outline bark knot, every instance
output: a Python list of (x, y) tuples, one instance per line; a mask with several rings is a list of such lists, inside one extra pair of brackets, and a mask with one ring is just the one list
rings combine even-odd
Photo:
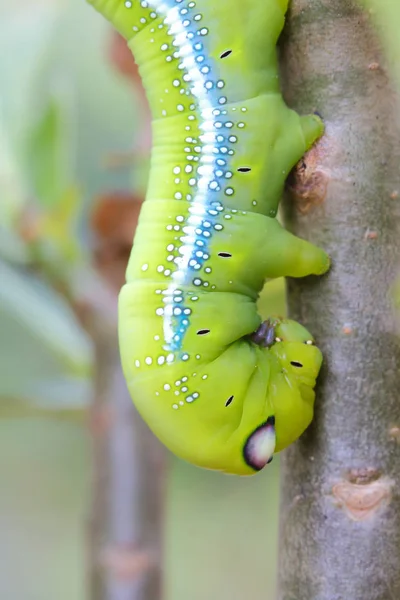
[(378, 472), (373, 469), (362, 469), (364, 470), (351, 471), (348, 476), (348, 480), (344, 480), (340, 481), (333, 486), (332, 492), (338, 506), (342, 508), (350, 518), (356, 521), (362, 521), (373, 517), (379, 509), (381, 507), (389, 502), (391, 495), (392, 481), (386, 477), (380, 477)]
[(304, 215), (317, 206), (323, 203), (326, 196), (328, 183), (330, 179), (329, 174), (320, 167), (323, 152), (321, 143), (312, 148), (296, 165), (289, 176), (287, 185), (293, 198), (296, 209)]

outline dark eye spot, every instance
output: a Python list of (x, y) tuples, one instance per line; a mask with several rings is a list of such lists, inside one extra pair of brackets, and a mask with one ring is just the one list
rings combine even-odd
[(227, 407), (231, 404), (234, 399), (234, 396), (233, 395), (229, 397), (225, 404), (226, 408)]
[(298, 368), (302, 368), (303, 366), (303, 364), (297, 361), (291, 361), (291, 365)]
[(228, 57), (232, 52), (232, 50), (227, 50), (223, 52), (220, 56), (221, 59), (224, 58)]
[(205, 335), (211, 332), (210, 331), (209, 329), (202, 329), (197, 331), (197, 335)]
[(226, 252), (221, 252), (217, 254), (219, 255), (218, 256), (225, 258), (229, 258), (233, 256), (230, 253)]
[(248, 438), (243, 449), (243, 456), (246, 464), (256, 471), (260, 471), (265, 466), (270, 463), (275, 449), (276, 438), (275, 431), (275, 419), (272, 415), (269, 419), (252, 432)]
[(236, 170), (239, 172), (246, 173), (251, 171), (251, 168), (247, 167), (241, 167)]

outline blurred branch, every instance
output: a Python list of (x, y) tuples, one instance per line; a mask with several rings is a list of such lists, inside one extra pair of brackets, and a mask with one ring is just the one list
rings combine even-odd
[[(398, 494), (400, 446), (397, 442), (400, 422), (399, 388), (400, 352), (394, 333), (394, 316), (388, 289), (393, 280), (399, 263), (400, 211), (395, 190), (399, 189), (400, 136), (396, 127), (397, 99), (386, 72), (385, 64), (367, 14), (347, 0), (293, 0), (283, 58), (288, 103), (302, 113), (318, 110), (326, 122), (326, 135), (304, 160), (297, 173), (299, 185), (293, 201), (287, 208), (286, 221), (290, 230), (325, 248), (333, 258), (333, 267), (328, 277), (289, 282), (289, 313), (311, 329), (324, 353), (325, 365), (317, 392), (315, 421), (303, 437), (284, 453), (282, 461), (280, 595), (281, 600), (331, 600), (336, 597), (357, 600), (385, 600), (400, 598), (400, 499)], [(305, 211), (303, 204), (305, 183), (309, 185), (309, 201)]]
[(161, 596), (161, 585), (160, 574), (162, 509), (163, 467), (163, 453), (160, 445), (154, 438), (136, 411), (128, 393), (122, 373), (118, 364), (114, 371), (114, 410), (109, 439), (110, 465), (110, 484), (109, 491), (110, 513), (110, 530), (111, 544), (104, 556), (104, 563), (108, 570), (108, 600), (159, 600)]
[[(161, 549), (163, 466), (163, 452), (160, 445), (138, 415), (129, 396), (121, 370), (116, 333), (116, 305), (112, 314), (91, 313), (87, 322), (97, 353), (97, 372), (91, 422), (93, 438), (93, 462), (92, 517), (90, 529), (91, 599), (96, 600), (159, 600), (161, 596), (160, 561)], [(104, 195), (96, 201), (91, 221), (92, 228), (96, 236), (95, 263), (115, 297), (121, 287), (141, 204), (137, 198), (128, 194), (112, 193)]]

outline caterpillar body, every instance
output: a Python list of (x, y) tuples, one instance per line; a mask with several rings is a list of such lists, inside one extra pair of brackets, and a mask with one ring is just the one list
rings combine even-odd
[(284, 23), (287, 0), (89, 0), (126, 38), (139, 66), (153, 116), (153, 143), (150, 178), (119, 303), (119, 340), (124, 373), (133, 399), (145, 421), (164, 444), (178, 456), (198, 466), (239, 475), (253, 475), (271, 461), (273, 455), (297, 439), (312, 420), (315, 382), (323, 359), (308, 330), (292, 320), (271, 319), (262, 324), (255, 303), (266, 279), (284, 276), (299, 277), (326, 272), (330, 262), (324, 251), (284, 230), (275, 218), (287, 174), (323, 131), (322, 121), (315, 115), (301, 117), (287, 107), (279, 90), (276, 43)]

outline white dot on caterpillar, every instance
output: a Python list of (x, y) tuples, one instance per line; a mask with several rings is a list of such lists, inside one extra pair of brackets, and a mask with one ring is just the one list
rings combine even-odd
[(180, 395), (180, 391), (177, 390), (173, 393), (177, 396), (179, 396)]
[(186, 353), (182, 355), (182, 360), (185, 361), (189, 360), (189, 354), (186, 354)]
[(151, 365), (153, 361), (151, 357), (147, 357), (146, 356), (145, 361), (147, 365)]
[(157, 361), (159, 365), (163, 365), (165, 362), (165, 357), (163, 356), (159, 356), (161, 357), (158, 357)]
[(156, 311), (156, 315), (159, 316), (163, 316), (164, 314), (164, 309), (162, 308), (157, 308)]
[(150, 266), (146, 263), (142, 265), (141, 270), (143, 271), (147, 271), (149, 267)]
[(196, 399), (199, 397), (199, 393), (196, 392), (192, 394), (193, 398)]
[(275, 342), (280, 342), (283, 340), (281, 338), (277, 337), (275, 338)]
[(184, 386), (181, 388), (181, 392), (184, 393), (188, 391), (188, 387)]
[(175, 357), (174, 358), (174, 353), (173, 355), (172, 353), (167, 356), (167, 363), (169, 364), (173, 362)]
[(182, 169), (178, 166), (177, 166), (173, 168), (173, 173), (175, 174), (179, 174), (181, 170)]
[(172, 407), (174, 410), (178, 410), (179, 409), (179, 405), (177, 404), (173, 404)]
[(245, 127), (245, 123), (241, 122), (239, 122), (237, 126), (239, 127), (237, 128), (243, 128)]
[(162, 273), (164, 271), (165, 267), (163, 265), (159, 265), (157, 268), (157, 272)]
[(160, 336), (159, 335), (155, 335), (154, 338), (155, 341), (159, 341), (160, 340)]
[(201, 357), (201, 355), (196, 355), (196, 359), (199, 360)]
[(172, 387), (168, 384), (166, 384), (165, 383), (164, 388), (165, 391), (169, 391), (171, 388)]
[(186, 398), (186, 402), (190, 403), (194, 401), (194, 400), (193, 396), (189, 396)]
[(140, 361), (139, 360), (135, 360), (135, 365), (138, 369), (140, 366)]
[(206, 374), (202, 376), (202, 379), (205, 380), (208, 378), (208, 374), (207, 376)]
[(184, 404), (184, 401), (181, 401), (179, 402), (180, 406), (184, 406), (185, 402)]

